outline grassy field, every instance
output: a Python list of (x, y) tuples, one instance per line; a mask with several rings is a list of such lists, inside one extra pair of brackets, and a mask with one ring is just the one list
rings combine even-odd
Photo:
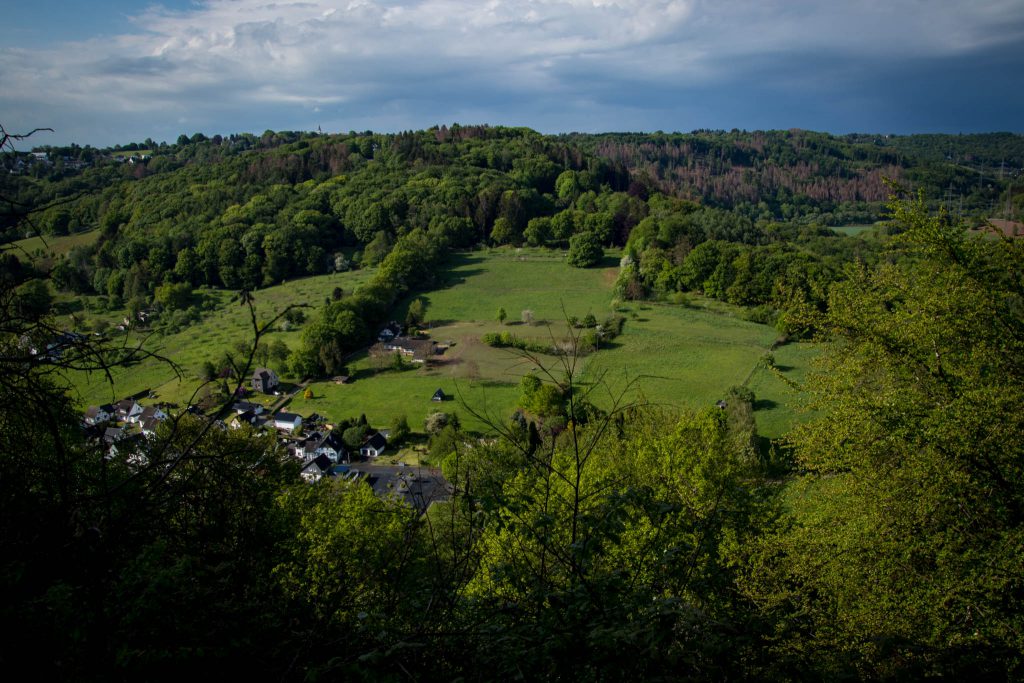
[[(759, 435), (773, 439), (781, 437), (795, 424), (813, 417), (813, 413), (801, 411), (801, 403), (804, 396), (798, 387), (802, 386), (815, 359), (821, 351), (819, 346), (808, 343), (794, 343), (778, 347), (773, 353), (778, 373), (762, 367), (756, 368), (747, 385), (755, 394), (755, 414)], [(790, 386), (779, 374), (797, 386)]]
[(599, 352), (585, 364), (584, 380), (591, 382), (602, 378), (612, 396), (620, 395), (632, 384), (625, 398), (629, 400), (641, 400), (660, 405), (699, 407), (708, 405), (723, 397), (729, 387), (742, 384), (777, 335), (771, 327), (742, 320), (727, 314), (707, 310), (666, 305), (647, 304), (633, 307), (623, 335), (615, 340), (613, 348)]
[[(212, 360), (241, 340), (251, 340), (253, 336), (249, 310), (238, 301), (232, 292), (210, 291), (205, 294), (216, 298), (220, 306), (215, 310), (206, 312), (202, 321), (176, 334), (165, 336), (152, 335), (147, 341), (146, 348), (174, 360), (184, 372), (179, 380), (167, 364), (156, 360), (144, 361), (130, 368), (118, 368), (114, 375), (115, 385), (113, 390), (103, 377), (97, 376), (74, 378), (81, 402), (87, 405), (133, 394), (147, 389), (154, 391), (160, 400), (176, 403), (185, 403), (200, 383), (198, 371), (205, 360)], [(254, 292), (258, 321), (269, 320), (289, 305), (310, 304), (307, 315), (312, 315), (337, 286), (348, 292), (372, 277), (372, 269), (351, 272), (311, 277)], [(267, 343), (279, 338), (292, 347), (296, 347), (301, 332), (297, 330), (273, 332), (265, 337)], [(128, 345), (137, 342), (140, 338), (134, 331), (127, 339)]]
[(861, 224), (831, 227), (829, 228), (838, 233), (850, 236), (868, 236), (874, 233), (876, 229), (885, 223), (877, 223), (875, 224)]
[[(532, 367), (511, 351), (488, 347), (479, 340), (486, 332), (506, 330), (524, 338), (547, 339), (552, 335), (560, 338), (566, 334), (565, 315), (582, 317), (591, 312), (600, 319), (610, 314), (611, 288), (617, 273), (617, 255), (608, 256), (603, 267), (583, 270), (568, 267), (559, 251), (499, 249), (456, 255), (439, 288), (421, 296), (427, 303), (427, 319), (432, 323), (431, 338), (441, 343), (452, 343), (445, 353), (427, 368), (379, 371), (365, 354), (358, 355), (349, 366), (355, 382), (340, 386), (327, 381), (312, 385), (316, 398), (308, 402), (298, 398), (294, 407), (300, 411), (308, 403), (311, 410), (337, 418), (365, 414), (372, 424), (384, 425), (397, 415), (406, 415), (413, 430), (420, 430), (427, 415), (434, 410), (456, 411), (465, 426), (476, 431), (489, 432), (486, 422), (472, 413), (503, 421), (513, 413), (519, 393), (518, 382)], [(438, 387), (456, 399), (440, 403), (429, 400)], [(533, 311), (535, 325), (522, 324), (522, 310)], [(495, 317), (500, 307), (509, 314), (505, 325), (501, 325)], [(409, 301), (403, 302), (394, 316), (403, 320)]]
[[(581, 270), (569, 268), (557, 253), (540, 250), (494, 250), (458, 256), (444, 287), (424, 296), (428, 304), (428, 318), (436, 323), (431, 336), (438, 342), (453, 344), (439, 361), (428, 368), (401, 371), (377, 370), (364, 354), (350, 365), (356, 381), (344, 387), (325, 382), (315, 384), (311, 410), (338, 417), (366, 414), (371, 423), (383, 424), (404, 413), (414, 429), (420, 429), (424, 418), (433, 410), (456, 410), (469, 428), (486, 431), (486, 424), (470, 413), (480, 413), (503, 421), (515, 410), (520, 377), (534, 368), (513, 351), (488, 347), (479, 342), (483, 333), (505, 329), (521, 337), (560, 338), (566, 335), (565, 315), (582, 317), (591, 311), (599, 320), (611, 313), (612, 287), (617, 269), (614, 255), (603, 268)], [(651, 304), (618, 306), (628, 320), (623, 334), (610, 347), (580, 361), (579, 380), (585, 384), (603, 383), (592, 395), (597, 403), (607, 405), (631, 384), (627, 399), (678, 407), (707, 405), (722, 397), (729, 387), (744, 382), (777, 335), (772, 328), (736, 318), (737, 308), (695, 296), (692, 307)], [(551, 324), (526, 326), (517, 319), (524, 308), (532, 310), (535, 318)], [(438, 387), (460, 399), (442, 404), (432, 403), (430, 397)], [(503, 306), (514, 324), (499, 325), (494, 315)], [(541, 359), (550, 366), (556, 366), (555, 357)]]
[(618, 253), (608, 254), (600, 267), (580, 270), (567, 266), (562, 252), (540, 249), (495, 249), (487, 251), (456, 255), (449, 271), (438, 289), (423, 296), (428, 305), (428, 318), (443, 323), (447, 321), (496, 323), (497, 309), (504, 307), (510, 324), (520, 323), (522, 310), (532, 310), (536, 322), (563, 323), (566, 315), (585, 316), (589, 311), (600, 319), (610, 313), (611, 290), (618, 273)]
[[(438, 289), (424, 294), (432, 339), (449, 347), (428, 366), (399, 370), (383, 367), (364, 352), (354, 355), (347, 366), (354, 382), (342, 386), (329, 381), (313, 382), (313, 399), (294, 398), (288, 408), (305, 416), (315, 411), (333, 420), (365, 414), (373, 426), (384, 427), (396, 416), (405, 415), (414, 430), (422, 430), (425, 417), (434, 410), (457, 411), (466, 428), (487, 433), (489, 419), (504, 422), (515, 409), (522, 375), (535, 369), (516, 352), (488, 347), (479, 340), (487, 332), (506, 330), (524, 338), (561, 339), (567, 334), (566, 315), (581, 318), (592, 312), (599, 321), (612, 313), (612, 288), (617, 271), (617, 254), (609, 255), (601, 267), (582, 270), (568, 267), (559, 251), (500, 249), (455, 255)], [(593, 399), (600, 405), (608, 405), (614, 395), (669, 406), (707, 406), (750, 377), (759, 400), (758, 419), (773, 437), (787, 427), (792, 403), (778, 379), (752, 372), (777, 335), (772, 328), (740, 319), (736, 307), (694, 296), (689, 306), (633, 303), (618, 304), (618, 312), (628, 318), (623, 332), (609, 347), (579, 361), (578, 378), (583, 384), (603, 383)], [(225, 292), (212, 292), (220, 305), (198, 324), (181, 333), (151, 340), (151, 348), (177, 361), (185, 372), (179, 381), (166, 366), (153, 360), (116, 373), (116, 392), (98, 376), (78, 382), (83, 405), (152, 389), (161, 400), (184, 404), (196, 388), (200, 365), (251, 335), (247, 310)], [(349, 292), (372, 275), (367, 270), (303, 279), (255, 293), (258, 311), (265, 319), (292, 303), (319, 305), (337, 285)], [(791, 346), (778, 350), (777, 363), (799, 374), (806, 363), (800, 353), (789, 359)], [(267, 339), (280, 338), (294, 348), (300, 331), (276, 332)], [(430, 400), (438, 387), (454, 399), (440, 403)], [(397, 306), (394, 317), (403, 320), (409, 300)], [(535, 324), (522, 323), (521, 311), (532, 310)], [(499, 308), (505, 308), (509, 318), (503, 326), (495, 317)], [(544, 364), (554, 367), (557, 358), (542, 357)]]
[(100, 233), (99, 229), (62, 236), (31, 237), (10, 243), (14, 253), (23, 258), (26, 254), (30, 257), (35, 265), (45, 268), (52, 264), (57, 257), (70, 252), (72, 248), (92, 244), (97, 240)]

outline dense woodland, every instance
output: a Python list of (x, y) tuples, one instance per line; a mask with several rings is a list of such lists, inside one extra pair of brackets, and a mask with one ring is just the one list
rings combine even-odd
[[(804, 131), (542, 136), (529, 130), (454, 126), (394, 135), (277, 133), (136, 143), (118, 150), (39, 148), (61, 163), (30, 161), (0, 175), (5, 238), (98, 229), (100, 238), (44, 268), (14, 248), (3, 249), (0, 296), (0, 495), (2, 616), (7, 632), (0, 659), (11, 667), (30, 662), (44, 679), (177, 679), (220, 671), (263, 679), (525, 680), (919, 678), (933, 676), (1019, 679), (1024, 651), (1024, 423), (1024, 254), (1020, 240), (969, 233), (985, 216), (1022, 211), (1013, 172), (1024, 164), (1024, 138), (1015, 135), (838, 137)], [(167, 425), (141, 465), (107, 457), (82, 431), (62, 373), (69, 368), (101, 369), (142, 352), (84, 336), (58, 356), (27, 352), (60, 332), (52, 295), (90, 295), (111, 310), (154, 309), (161, 324), (183, 326), (201, 315), (204, 288), (227, 288), (257, 297), (259, 288), (311, 274), (377, 265), (371, 282), (316, 306), (288, 363), (298, 375), (334, 374), (406, 295), (430, 289), (450, 252), (486, 244), (539, 246), (565, 250), (570, 264), (588, 268), (613, 246), (622, 252), (616, 297), (683, 303), (691, 291), (745, 307), (750, 318), (777, 326), (782, 338), (812, 337), (825, 347), (825, 368), (808, 383), (818, 415), (769, 455), (757, 447), (749, 397), (732, 395), (727, 407), (674, 413), (629, 402), (598, 410), (575, 383), (572, 353), (554, 360), (531, 391), (564, 417), (556, 431), (540, 420), (496, 424), (485, 441), (449, 423), (431, 438), (457, 495), (424, 515), (345, 483), (299, 484), (295, 467), (272, 441), (185, 414)], [(845, 237), (829, 227), (884, 219), (876, 241)], [(114, 161), (112, 152), (138, 154), (136, 162)]]

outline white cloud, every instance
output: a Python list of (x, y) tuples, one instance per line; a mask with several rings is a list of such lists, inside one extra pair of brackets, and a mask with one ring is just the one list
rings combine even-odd
[[(85, 111), (114, 121), (127, 114), (171, 121), (186, 115), (190, 121), (231, 130), (231, 117), (261, 106), (286, 120), (266, 120), (265, 127), (288, 127), (313, 113), (368, 121), (387, 102), (391, 118), (412, 117), (406, 128), (442, 121), (414, 116), (454, 116), (461, 112), (497, 112), (514, 101), (544, 103), (564, 92), (598, 104), (602, 96), (586, 96), (620, 80), (655, 89), (677, 89), (727, 79), (741, 82), (745, 63), (764, 72), (775, 56), (822, 53), (845, 59), (893, 60), (954, 55), (1021, 39), (1024, 7), (1018, 0), (964, 3), (952, 0), (864, 0), (840, 3), (828, 0), (330, 0), (307, 2), (251, 0), (206, 0), (183, 12), (151, 8), (133, 19), (137, 32), (43, 49), (0, 49), (0, 121), (20, 112), (48, 110), (62, 116)], [(778, 74), (781, 83), (801, 80), (798, 74)], [(808, 74), (821, 66), (808, 62)]]

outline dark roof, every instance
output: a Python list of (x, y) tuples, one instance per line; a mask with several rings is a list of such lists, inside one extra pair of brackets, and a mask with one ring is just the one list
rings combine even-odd
[(297, 414), (285, 412), (279, 412), (274, 415), (274, 421), (280, 420), (290, 422), (294, 422), (296, 418), (301, 420), (301, 416)]
[(428, 468), (370, 465), (361, 465), (350, 470), (366, 473), (366, 482), (370, 484), (376, 494), (383, 497), (392, 497), (400, 499), (422, 513), (434, 501), (448, 500), (451, 496), (452, 488), (439, 470)]
[(334, 465), (327, 456), (321, 455), (312, 459), (305, 464), (302, 469), (304, 471), (313, 468), (319, 469), (321, 473), (328, 473)]
[(85, 412), (85, 416), (93, 418), (97, 416), (101, 411), (109, 413), (110, 411), (105, 410), (102, 406), (90, 406)]
[(382, 450), (387, 444), (387, 440), (381, 433), (377, 432), (371, 436), (364, 442), (363, 447), (368, 447), (377, 450)]
[(126, 414), (133, 410), (137, 404), (136, 400), (130, 398), (119, 401), (115, 404), (115, 409), (122, 412), (126, 413)]
[(443, 399), (447, 396), (446, 395), (442, 389), (438, 388), (434, 393), (432, 398), (435, 399)]
[(333, 431), (331, 431), (324, 435), (320, 444), (320, 446), (324, 446), (329, 447), (340, 453), (346, 452), (345, 446), (341, 437)]
[(157, 419), (156, 414), (158, 412), (159, 408), (152, 406), (148, 407), (145, 407), (140, 415), (140, 420)]
[(104, 432), (103, 438), (105, 442), (112, 443), (121, 439), (124, 435), (123, 429), (116, 427), (108, 427)]
[(414, 339), (407, 337), (397, 337), (388, 344), (392, 347), (400, 349), (406, 353), (411, 354), (414, 360), (425, 360), (435, 351), (436, 343), (430, 339)]

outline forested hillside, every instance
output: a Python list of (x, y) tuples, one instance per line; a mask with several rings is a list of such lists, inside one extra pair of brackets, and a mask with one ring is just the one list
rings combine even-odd
[[(1018, 210), (1014, 171), (1024, 162), (1022, 136), (836, 136), (796, 132), (544, 136), (522, 128), (444, 127), (395, 135), (268, 133), (126, 147), (47, 149), (47, 162), (11, 155), (0, 177), (3, 229), (9, 241), (0, 254), (0, 659), (14, 670), (31, 665), (41, 678), (176, 680), (214, 675), (286, 680), (1018, 679), (1024, 666), (1024, 252), (1018, 239), (970, 232), (983, 217)], [(287, 322), (302, 328), (283, 363), (298, 377), (331, 377), (373, 339), (413, 293), (428, 293), (445, 279), (453, 255), (486, 246), (551, 249), (552, 259), (569, 274), (601, 263), (605, 250), (616, 249), (605, 285), (639, 310), (600, 321), (601, 333), (639, 324), (643, 306), (690, 306), (690, 297), (706, 299), (781, 343), (810, 338), (822, 348), (823, 364), (798, 388), (811, 398), (803, 424), (769, 449), (754, 429), (755, 396), (743, 385), (715, 405), (674, 410), (582, 377), (577, 364), (600, 319), (568, 322), (569, 344), (557, 354), (524, 347), (520, 360), (532, 364), (521, 385), (528, 402), (471, 434), (447, 414), (430, 427), (429, 446), (453, 494), (425, 512), (343, 479), (299, 480), (298, 464), (279, 443), (246, 427), (231, 430), (217, 416), (179, 412), (133, 452), (107, 448), (95, 429), (83, 429), (70, 380), (135, 362), (153, 349), (128, 333), (140, 326), (155, 339), (188, 330), (211, 312), (216, 290), (234, 290), (233, 307), (259, 305), (262, 288), (288, 286), (296, 278), (363, 269), (354, 288), (340, 289)], [(266, 330), (253, 308), (251, 337), (239, 340), (235, 371), (211, 366), (209, 382), (242, 385)], [(14, 241), (40, 232), (63, 252)], [(126, 330), (96, 329), (96, 319), (124, 316)], [(769, 352), (760, 368), (791, 382)]]
[[(84, 230), (98, 230), (96, 241), (73, 248), (52, 268), (52, 282), (59, 290), (100, 297), (93, 305), (135, 313), (156, 304), (175, 330), (199, 316), (192, 290), (203, 287), (251, 290), (298, 277), (381, 264), (397, 243), (416, 253), (415, 263), (393, 264), (352, 308), (364, 327), (378, 323), (403, 292), (430, 287), (438, 254), (484, 244), (574, 247), (579, 265), (591, 263), (601, 246), (626, 246), (628, 263), (619, 284), (622, 298), (663, 298), (677, 292), (700, 291), (733, 303), (781, 309), (780, 301), (796, 297), (822, 307), (828, 286), (850, 259), (872, 260), (873, 247), (863, 241), (838, 239), (825, 227), (881, 219), (889, 179), (919, 190), (974, 222), (1012, 205), (1014, 171), (1023, 154), (1020, 136), (837, 137), (801, 131), (756, 133), (697, 132), (685, 135), (543, 136), (525, 129), (453, 126), (393, 135), (273, 133), (212, 138), (180, 136), (176, 144), (134, 143), (123, 149), (40, 148), (53, 162), (31, 164), (2, 177), (2, 192), (12, 206), (44, 207), (23, 223), (8, 217), (3, 227), (10, 240), (30, 231), (54, 235)], [(359, 326), (340, 350), (349, 350), (366, 332)], [(8, 167), (25, 160), (8, 154)]]

